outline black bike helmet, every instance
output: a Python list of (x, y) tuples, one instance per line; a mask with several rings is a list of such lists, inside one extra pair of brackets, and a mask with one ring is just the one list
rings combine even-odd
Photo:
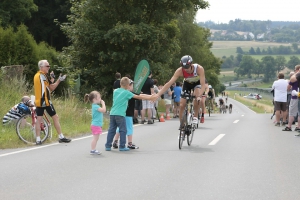
[(188, 55), (186, 55), (182, 57), (180, 63), (181, 67), (185, 68), (183, 69), (188, 69), (191, 65), (193, 61), (192, 57)]

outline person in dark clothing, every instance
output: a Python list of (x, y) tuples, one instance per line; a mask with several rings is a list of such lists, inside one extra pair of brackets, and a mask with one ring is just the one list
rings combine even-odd
[(116, 80), (113, 85), (113, 89), (121, 88), (120, 87), (120, 85), (121, 75), (118, 71), (115, 75)]
[[(153, 124), (153, 121), (151, 120), (152, 116), (152, 110), (154, 107), (154, 103), (148, 100), (142, 100), (142, 105), (141, 118), (141, 122), (143, 125), (145, 121), (146, 122), (144, 118), (145, 118), (145, 112), (147, 109), (148, 124)], [(150, 95), (154, 94), (154, 85), (153, 81), (151, 77), (152, 77), (152, 73), (150, 70), (150, 73), (143, 86), (141, 90), (143, 94)]]

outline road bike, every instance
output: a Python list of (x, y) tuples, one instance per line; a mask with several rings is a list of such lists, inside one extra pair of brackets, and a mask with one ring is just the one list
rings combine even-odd
[(184, 96), (186, 99), (186, 104), (184, 112), (182, 118), (180, 122), (179, 144), (179, 149), (183, 148), (182, 147), (183, 142), (187, 137), (187, 144), (190, 146), (192, 142), (195, 129), (196, 129), (196, 125), (194, 124), (193, 123), (194, 110), (193, 105), (193, 101), (195, 98), (195, 96), (193, 96), (189, 93), (185, 93)]
[[(19, 138), (24, 142), (28, 144), (35, 145), (36, 143), (36, 134), (35, 129), (37, 117), (35, 110), (35, 107), (31, 107), (29, 111), (23, 112), (23, 114), (18, 120), (16, 124), (16, 132)], [(47, 138), (52, 138), (52, 132), (51, 125), (50, 121), (45, 113), (44, 113), (41, 124), (40, 123), (41, 130), (40, 135), (42, 144)]]
[(213, 110), (212, 107), (211, 99), (209, 96), (207, 99), (207, 108), (209, 116), (209, 118)]

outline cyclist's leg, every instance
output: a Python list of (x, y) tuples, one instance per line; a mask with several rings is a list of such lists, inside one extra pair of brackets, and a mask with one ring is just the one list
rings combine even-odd
[(202, 112), (204, 111), (203, 106), (203, 104), (205, 108), (205, 100), (204, 102), (202, 98), (201, 100), (202, 101), (198, 103), (198, 102), (197, 98), (200, 97), (201, 97), (200, 92), (200, 87), (197, 85), (196, 87), (195, 85), (194, 92), (195, 99), (193, 103), (194, 105), (194, 117), (198, 118), (198, 114), (199, 114), (200, 107), (202, 108)]
[(180, 98), (180, 105), (179, 112), (179, 116), (180, 124), (183, 116), (183, 115), (186, 104), (186, 99), (184, 98)]

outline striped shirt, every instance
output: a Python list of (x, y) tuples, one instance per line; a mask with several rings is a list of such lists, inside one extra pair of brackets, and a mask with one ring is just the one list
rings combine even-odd
[(34, 85), (35, 99), (35, 103), (36, 107), (43, 107), (50, 106), (52, 103), (50, 99), (50, 95), (51, 91), (50, 92), (49, 86), (50, 81), (45, 74), (41, 71), (40, 71), (36, 73), (34, 77)]
[(18, 119), (22, 116), (19, 112), (18, 108), (16, 107), (20, 104), (17, 104), (11, 108), (6, 114), (3, 118), (2, 123), (3, 121), (3, 125), (8, 123), (12, 120), (16, 120)]

